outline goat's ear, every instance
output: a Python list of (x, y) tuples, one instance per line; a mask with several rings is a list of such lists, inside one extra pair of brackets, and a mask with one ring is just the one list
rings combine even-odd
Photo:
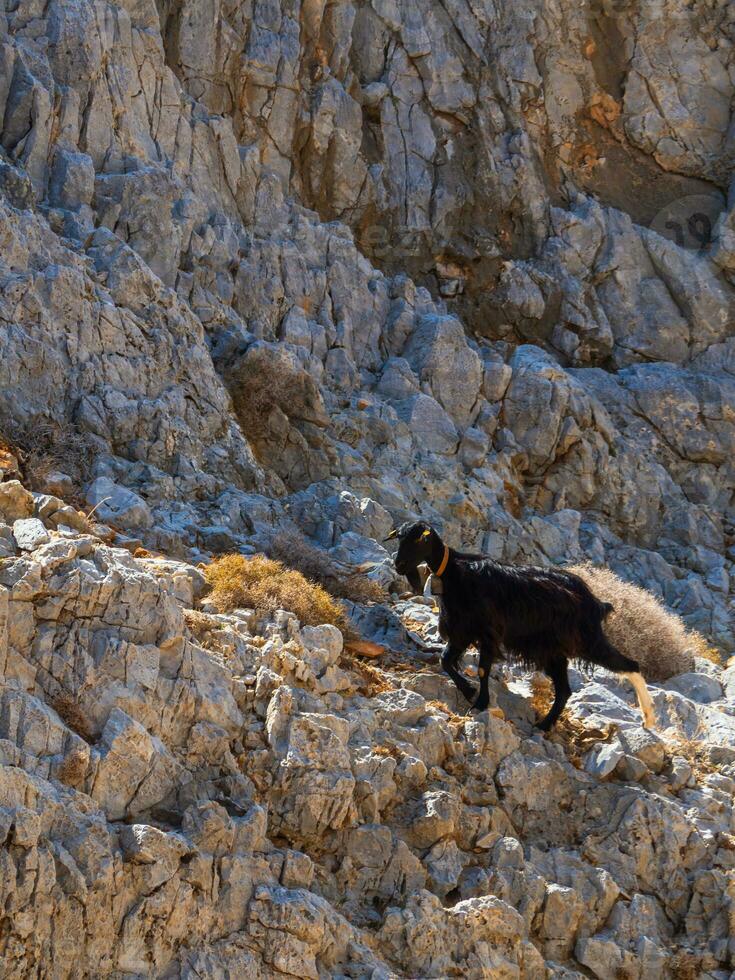
[(398, 531), (394, 528), (383, 541), (388, 541), (394, 539), (398, 536)]

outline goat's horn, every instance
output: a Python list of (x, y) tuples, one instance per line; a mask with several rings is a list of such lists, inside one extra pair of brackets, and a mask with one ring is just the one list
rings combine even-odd
[(383, 541), (386, 542), (390, 540), (395, 539), (398, 535), (398, 531), (394, 528)]

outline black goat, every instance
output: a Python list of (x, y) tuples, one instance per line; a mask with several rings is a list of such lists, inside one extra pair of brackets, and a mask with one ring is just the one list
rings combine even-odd
[[(581, 578), (569, 572), (530, 566), (510, 566), (481, 555), (461, 553), (447, 547), (431, 526), (421, 522), (404, 524), (389, 536), (400, 539), (395, 561), (396, 572), (406, 576), (415, 592), (422, 590), (418, 567), (424, 562), (441, 581), (439, 633), (447, 643), (440, 662), (463, 695), (480, 712), (489, 704), (488, 682), (491, 665), (503, 658), (501, 647), (510, 660), (544, 671), (553, 680), (555, 695), (553, 706), (537, 726), (547, 732), (560, 716), (571, 693), (568, 677), (568, 659), (578, 659), (626, 675), (634, 687), (646, 728), (653, 724), (653, 706), (637, 662), (621, 654), (605, 637), (601, 623), (613, 607), (598, 600)], [(476, 700), (474, 687), (458, 668), (459, 660), (470, 644), (478, 646), (480, 690)]]

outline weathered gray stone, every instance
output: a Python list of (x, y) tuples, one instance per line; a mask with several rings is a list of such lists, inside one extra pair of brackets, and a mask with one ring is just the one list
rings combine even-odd
[(676, 691), (695, 702), (706, 704), (720, 699), (723, 695), (723, 687), (717, 679), (701, 673), (685, 673), (670, 679), (665, 685), (667, 689)]
[(585, 766), (586, 771), (602, 778), (612, 773), (623, 757), (624, 753), (622, 747), (611, 743), (602, 746), (590, 753), (586, 761)]
[(13, 536), (17, 545), (21, 550), (28, 551), (32, 551), (39, 546), (47, 543), (51, 539), (42, 521), (36, 518), (17, 519), (13, 524)]
[(95, 173), (92, 159), (86, 154), (60, 149), (55, 155), (49, 187), (49, 198), (52, 204), (72, 210), (91, 203), (95, 185)]
[[(448, 679), (433, 671), (440, 642), (432, 601), (350, 606), (350, 623), (387, 647), (368, 668), (333, 627), (301, 627), (288, 613), (260, 625), (252, 611), (219, 614), (194, 563), (222, 550), (250, 554), (294, 526), (350, 568), (371, 562), (373, 579), (398, 587), (384, 539), (393, 525), (420, 515), (439, 527), (451, 545), (522, 564), (591, 560), (649, 588), (725, 654), (732, 653), (735, 249), (733, 244), (732, 25), (723, 4), (541, 4), (346, 2), (83, 3), (14, 3), (0, 14), (0, 539), (0, 958), (14, 975), (165, 976), (353, 976), (491, 977), (664, 976), (687, 968), (716, 976), (732, 971), (733, 683), (715, 664), (652, 691), (658, 729), (645, 733), (628, 683), (576, 673), (568, 734), (532, 737), (527, 681), (491, 679), (491, 710), (474, 719)], [(617, 730), (616, 741), (593, 746), (578, 726)], [(713, 775), (679, 757), (694, 740)], [(20, 473), (48, 496), (35, 498), (13, 479)], [(86, 487), (92, 520), (77, 511)]]
[(123, 527), (146, 528), (152, 523), (152, 515), (144, 500), (138, 495), (127, 489), (116, 484), (107, 477), (99, 477), (87, 490), (86, 495), (88, 503), (93, 507), (99, 519), (117, 524)]

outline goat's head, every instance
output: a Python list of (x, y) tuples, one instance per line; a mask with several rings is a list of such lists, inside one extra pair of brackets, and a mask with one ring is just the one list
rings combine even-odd
[(441, 554), (443, 546), (438, 534), (425, 522), (409, 522), (403, 524), (392, 532), (386, 540), (398, 539), (398, 549), (394, 561), (396, 571), (407, 578), (414, 592), (418, 593), (422, 592), (422, 581), (417, 568), (423, 563), (429, 563), (437, 554)]

